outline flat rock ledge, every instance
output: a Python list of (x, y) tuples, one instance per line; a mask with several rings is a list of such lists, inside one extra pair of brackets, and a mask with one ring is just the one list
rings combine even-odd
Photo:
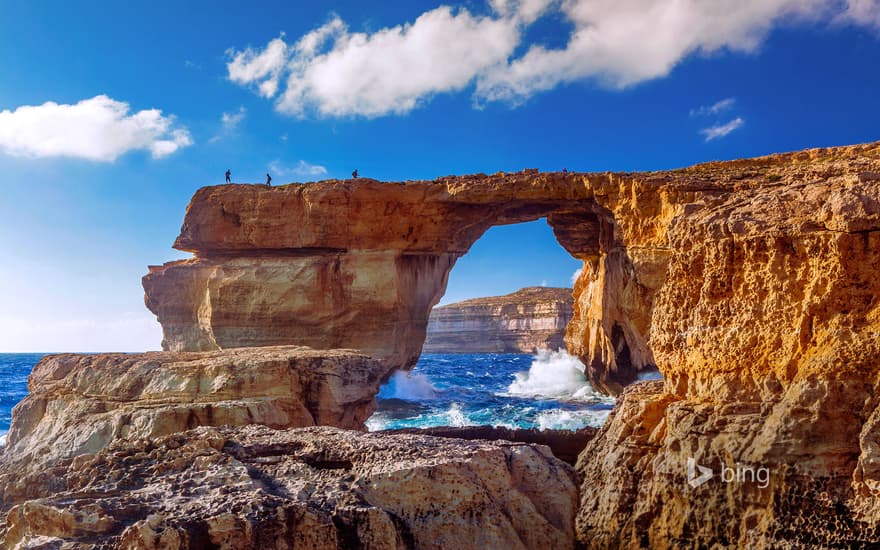
[(0, 522), (0, 545), (4, 548), (116, 548), (173, 549), (209, 548), (455, 548), (556, 549), (573, 548), (577, 493), (572, 467), (553, 457), (547, 447), (506, 442), (471, 441), (404, 434), (365, 433), (328, 427), (279, 430), (254, 425), (243, 427), (205, 427), (147, 440), (118, 440), (97, 453), (64, 460), (41, 473), (20, 478), (17, 482), (45, 490), (46, 496), (16, 503)]
[(0, 486), (7, 475), (17, 476), (26, 471), (37, 471), (63, 459), (100, 451), (113, 441), (152, 438), (203, 426), (260, 424), (278, 429), (322, 425), (364, 430), (363, 422), (372, 414), (384, 367), (370, 357), (348, 350), (313, 350), (299, 345), (204, 352), (151, 352), (139, 354), (59, 355), (47, 356), (36, 365), (28, 380), (29, 395), (14, 409), (7, 444), (0, 460)]

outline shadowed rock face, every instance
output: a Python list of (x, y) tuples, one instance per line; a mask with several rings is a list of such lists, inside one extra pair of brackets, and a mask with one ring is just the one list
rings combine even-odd
[[(141, 549), (257, 548), (264, 549), (310, 548), (323, 549), (375, 548), (502, 548), (539, 550), (573, 548), (577, 492), (571, 467), (553, 457), (545, 447), (503, 442), (466, 441), (413, 435), (367, 434), (324, 427), (276, 431), (262, 426), (203, 428), (144, 441), (118, 441), (103, 451), (69, 460), (37, 477), (22, 476), (21, 483), (36, 487), (29, 500), (18, 500), (0, 523), (0, 544), (5, 548), (72, 545)], [(41, 494), (47, 475), (53, 479), (54, 489)]]

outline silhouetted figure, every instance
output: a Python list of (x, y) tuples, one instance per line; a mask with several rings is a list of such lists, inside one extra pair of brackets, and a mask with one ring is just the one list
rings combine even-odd
[(355, 179), (356, 179), (360, 176), (358, 176), (358, 171), (356, 168), (352, 173), (352, 177)]
[(269, 187), (271, 186), (271, 181), (272, 179), (269, 173), (267, 173), (266, 176), (266, 186)]
[(231, 172), (228, 168), (227, 171), (225, 173), (225, 179), (227, 184), (230, 183), (231, 183)]
[(568, 174), (567, 168), (563, 168), (562, 173), (564, 176)]

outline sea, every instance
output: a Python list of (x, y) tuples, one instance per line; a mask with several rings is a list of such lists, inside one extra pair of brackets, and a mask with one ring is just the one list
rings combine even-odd
[[(594, 391), (584, 375), (584, 367), (579, 360), (562, 350), (524, 354), (423, 354), (411, 373), (398, 372), (381, 388), (377, 399), (378, 409), (366, 424), (370, 431), (408, 427), (491, 425), (513, 428), (576, 429), (587, 426), (601, 427), (613, 407), (614, 399)], [(11, 409), (27, 395), (27, 377), (43, 354), (0, 354), (0, 445), (4, 445), (11, 419)]]

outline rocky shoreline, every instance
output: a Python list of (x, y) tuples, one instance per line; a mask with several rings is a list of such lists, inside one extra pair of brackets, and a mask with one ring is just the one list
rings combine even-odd
[[(189, 205), (177, 246), (196, 257), (152, 268), (144, 280), (147, 305), (163, 323), (165, 353), (49, 356), (33, 370), (27, 398), (15, 408), (7, 446), (0, 458), (0, 539), (5, 547), (246, 548), (427, 548), (502, 547), (506, 548), (871, 547), (880, 542), (880, 173), (880, 143), (820, 149), (643, 174), (496, 174), (394, 184), (363, 180), (278, 187), (231, 185), (201, 189)], [(381, 382), (419, 357), (430, 309), (441, 297), (451, 265), (492, 225), (532, 220), (546, 216), (561, 245), (584, 263), (574, 289), (574, 315), (565, 332), (566, 347), (583, 361), (594, 388), (620, 397), (607, 423), (587, 441), (574, 469), (539, 444), (361, 431)], [(641, 371), (657, 367), (665, 380), (632, 384)], [(734, 474), (761, 469), (767, 478)]]

